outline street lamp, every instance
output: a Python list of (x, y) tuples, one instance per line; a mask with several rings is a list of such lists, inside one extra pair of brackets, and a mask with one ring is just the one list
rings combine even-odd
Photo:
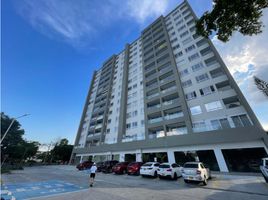
[(29, 115), (31, 114), (26, 114), (19, 116), (15, 118), (14, 117), (8, 128), (1, 139), (0, 145), (1, 143), (2, 145), (2, 142), (6, 136), (8, 132), (12, 126), (16, 119), (24, 117)]

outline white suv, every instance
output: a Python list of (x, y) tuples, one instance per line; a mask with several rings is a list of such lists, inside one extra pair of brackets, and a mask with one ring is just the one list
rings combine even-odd
[(157, 171), (159, 167), (160, 163), (156, 162), (148, 162), (144, 164), (143, 164), (140, 169), (140, 173), (143, 177), (148, 176), (152, 176), (157, 177)]
[(160, 164), (159, 168), (157, 174), (158, 172), (158, 176), (160, 179), (164, 177), (168, 177), (173, 179), (176, 180), (177, 178), (182, 176), (181, 172), (182, 168), (181, 166), (175, 163), (171, 164), (173, 163), (163, 163), (161, 164)]
[(207, 185), (207, 181), (211, 176), (209, 168), (205, 168), (204, 164), (201, 162), (186, 162), (184, 165), (182, 172), (182, 175), (184, 179), (185, 183), (189, 183), (191, 181), (196, 181), (201, 182), (205, 185)]
[(263, 158), (262, 161), (262, 166), (261, 164), (260, 169), (264, 178), (267, 183), (268, 183), (268, 158)]

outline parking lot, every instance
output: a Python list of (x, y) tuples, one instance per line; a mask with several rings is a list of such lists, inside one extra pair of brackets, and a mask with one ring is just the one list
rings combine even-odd
[(118, 175), (97, 173), (96, 177), (96, 181), (93, 188), (89, 188), (88, 174), (87, 171), (77, 171), (74, 166), (43, 166), (41, 167), (30, 167), (23, 170), (13, 171), (12, 174), (4, 174), (2, 178), (4, 185), (2, 185), (2, 196), (6, 199), (14, 199), (19, 200), (23, 199), (54, 200), (61, 200), (59, 199), (70, 200), (77, 199), (81, 200), (85, 199), (104, 200), (121, 200), (153, 199), (157, 200), (182, 199), (205, 199), (209, 200), (213, 199), (222, 200), (241, 199), (268, 199), (268, 186), (260, 175), (235, 175), (216, 173), (212, 173), (212, 177), (207, 186), (195, 184), (185, 184), (182, 178), (175, 180), (160, 180), (157, 178), (143, 178), (140, 176)]

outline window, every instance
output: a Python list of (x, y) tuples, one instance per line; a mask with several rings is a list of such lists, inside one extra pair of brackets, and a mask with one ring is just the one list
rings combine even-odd
[[(179, 20), (176, 24), (176, 26), (180, 25), (183, 21), (183, 19)], [(179, 30), (178, 29), (178, 31), (179, 31)]]
[(144, 120), (141, 120), (141, 126), (144, 126)]
[(188, 35), (189, 33), (189, 31), (186, 31), (181, 34), (180, 35), (181, 39), (182, 38)]
[(205, 105), (207, 112), (218, 110), (223, 108), (221, 102), (219, 101), (213, 101), (215, 102), (211, 102), (206, 104)]
[(195, 45), (194, 44), (190, 46), (185, 49), (186, 53), (187, 53), (195, 49)]
[(179, 32), (183, 30), (183, 29), (187, 27), (184, 25), (181, 26), (177, 29), (178, 31)]
[(183, 45), (185, 45), (192, 41), (192, 39), (193, 38), (190, 37), (186, 38), (186, 39), (182, 41)]
[(182, 77), (189, 74), (189, 73), (188, 69), (185, 69), (179, 72), (179, 73), (181, 77)]
[(193, 125), (193, 131), (196, 132), (200, 132), (207, 131), (207, 128), (205, 122), (201, 121), (203, 122), (194, 122)]
[(132, 124), (132, 128), (136, 128), (137, 126), (137, 122), (133, 122)]
[(209, 79), (209, 77), (207, 73), (203, 74), (200, 75), (195, 77), (198, 84), (199, 83), (205, 81)]
[(219, 121), (217, 120), (211, 120), (211, 125), (213, 130), (218, 130), (222, 129)]
[(191, 67), (193, 72), (197, 71), (203, 68), (204, 68), (204, 66), (202, 62), (198, 63), (194, 65)]
[(178, 40), (179, 39), (175, 38), (170, 41), (171, 43), (172, 44)]
[(192, 85), (192, 82), (189, 78), (189, 80), (182, 82), (182, 87), (188, 87)]
[(251, 126), (252, 125), (246, 114), (242, 114), (244, 115), (235, 116), (231, 117), (235, 127)]
[(133, 90), (135, 88), (137, 88), (137, 84), (134, 84), (133, 86)]
[(192, 115), (195, 115), (203, 113), (202, 112), (201, 107), (199, 106), (193, 106), (195, 107), (191, 107), (190, 110)]
[(175, 58), (177, 58), (183, 55), (182, 51), (178, 52), (176, 55), (175, 53)]
[(188, 93), (184, 96), (186, 96), (186, 100), (190, 100), (196, 98), (197, 96), (195, 91)]
[(215, 92), (214, 86), (211, 85), (211, 86), (206, 87), (199, 90), (202, 97), (203, 96), (208, 95), (214, 92)]
[(132, 111), (132, 115), (133, 117), (137, 116), (138, 112), (136, 109), (133, 113)]
[(126, 119), (127, 118), (131, 118), (131, 112), (127, 113)]
[(190, 62), (200, 57), (198, 53), (196, 53), (188, 57), (188, 59)]
[(131, 124), (129, 123), (126, 124), (126, 129), (130, 129), (131, 128)]
[(174, 50), (178, 49), (180, 46), (179, 44), (178, 44), (174, 46), (173, 49)]

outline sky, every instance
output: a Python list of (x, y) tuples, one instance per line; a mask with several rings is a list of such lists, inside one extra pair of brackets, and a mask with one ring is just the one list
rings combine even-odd
[[(1, 110), (11, 117), (16, 117), (29, 112), (30, 116), (18, 119), (25, 131), (25, 139), (48, 143), (59, 138), (66, 138), (73, 144), (77, 132), (90, 81), (94, 70), (98, 69), (106, 59), (122, 50), (126, 43), (130, 43), (140, 36), (140, 32), (161, 15), (165, 15), (182, 2), (182, 0), (42, 0), (3, 0), (1, 4), (1, 53), (2, 57), (1, 68)], [(258, 91), (251, 78), (256, 75), (268, 82), (268, 13), (266, 9), (262, 19), (265, 26), (261, 35), (248, 37), (235, 33), (228, 43), (222, 43), (214, 37), (211, 38), (216, 47), (264, 128), (268, 131), (268, 98)], [(188, 0), (198, 17), (204, 12), (212, 8), (212, 0)]]

